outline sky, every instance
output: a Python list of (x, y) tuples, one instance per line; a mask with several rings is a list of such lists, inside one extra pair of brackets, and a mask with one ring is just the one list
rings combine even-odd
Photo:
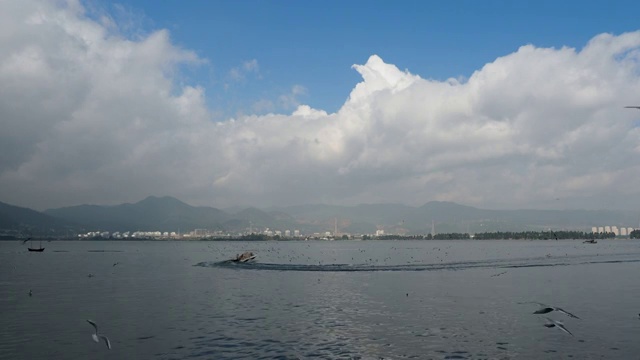
[(219, 207), (246, 206), (265, 207), (317, 203), (344, 205), (367, 203), (400, 203), (416, 206), (435, 200), (496, 209), (640, 209), (640, 111), (623, 107), (640, 104), (640, 30), (637, 19), (640, 4), (630, 1), (555, 2), (471, 1), (206, 1), (67, 1), (5, 0), (0, 4), (0, 201), (39, 210), (81, 204), (115, 204), (138, 201), (148, 196), (173, 196), (192, 205)]

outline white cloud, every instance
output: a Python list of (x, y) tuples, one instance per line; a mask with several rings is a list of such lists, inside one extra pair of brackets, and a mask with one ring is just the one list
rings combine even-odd
[(235, 81), (241, 81), (246, 79), (247, 74), (253, 73), (260, 79), (259, 65), (256, 59), (253, 59), (248, 61), (243, 62), (241, 66), (235, 67), (230, 70), (229, 73), (230, 78)]
[[(114, 203), (136, 201), (148, 195), (173, 195), (193, 204), (223, 206), (238, 204), (260, 205), (322, 202), (343, 203), (374, 202), (402, 202), (416, 205), (435, 199), (482, 206), (545, 207), (556, 198), (567, 199), (566, 206), (617, 207), (623, 200), (637, 204), (640, 199), (637, 181), (640, 174), (640, 128), (632, 124), (638, 113), (621, 107), (635, 102), (640, 91), (640, 31), (620, 35), (598, 34), (582, 49), (525, 46), (482, 67), (467, 79), (433, 81), (401, 70), (374, 55), (363, 65), (353, 65), (363, 78), (337, 113), (330, 114), (299, 103), (306, 90), (298, 85), (278, 100), (293, 113), (245, 116), (215, 124), (205, 103), (205, 89), (197, 86), (177, 86), (176, 74), (182, 64), (201, 64), (204, 60), (172, 43), (168, 31), (162, 30), (132, 39), (121, 36), (110, 18), (94, 21), (85, 16), (78, 2), (60, 6), (53, 2), (3, 1), (0, 7), (0, 201), (40, 208), (83, 203)], [(253, 59), (237, 67), (243, 73), (260, 71)], [(273, 103), (256, 103), (262, 110), (273, 107)]]
[(256, 59), (253, 59), (249, 61), (245, 61), (243, 64), (243, 69), (247, 72), (256, 72), (256, 74), (259, 70), (259, 66), (258, 63)]
[(279, 104), (283, 109), (288, 110), (298, 107), (301, 103), (297, 98), (308, 93), (305, 87), (301, 85), (293, 85), (290, 92), (283, 94), (278, 97)]

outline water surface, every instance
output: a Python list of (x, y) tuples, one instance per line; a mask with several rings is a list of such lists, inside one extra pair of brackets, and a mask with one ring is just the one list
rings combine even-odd
[[(636, 280), (640, 267), (640, 241), (612, 240), (587, 245), (577, 241), (378, 241), (252, 242), (43, 242), (44, 253), (30, 253), (18, 242), (0, 242), (0, 357), (10, 359), (90, 358), (95, 359), (149, 358), (168, 359), (263, 359), (281, 358), (444, 359), (637, 358), (640, 350), (636, 335), (640, 332), (640, 281)], [(531, 300), (559, 306), (581, 317), (581, 321), (555, 313), (546, 315), (563, 321), (574, 337), (544, 325), (544, 315), (531, 314), (539, 308)], [(92, 318), (112, 341), (113, 350), (91, 340), (92, 327), (85, 320)], [(256, 252), (258, 261), (252, 264), (232, 264), (224, 261), (243, 251)]]

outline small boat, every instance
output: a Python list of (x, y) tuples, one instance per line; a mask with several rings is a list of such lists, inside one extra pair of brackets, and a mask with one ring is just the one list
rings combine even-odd
[(232, 262), (245, 263), (254, 260), (256, 256), (251, 252), (246, 252), (239, 255), (237, 255), (235, 259), (231, 259)]
[(582, 243), (596, 244), (598, 242), (594, 239), (590, 239), (592, 240), (586, 240)]
[(33, 252), (42, 252), (46, 249), (41, 246), (41, 241), (40, 239), (39, 248), (34, 248), (32, 242), (32, 238), (27, 238), (27, 239), (23, 241), (23, 244), (27, 242), (28, 241), (30, 241), (30, 244), (28, 248), (28, 251)]

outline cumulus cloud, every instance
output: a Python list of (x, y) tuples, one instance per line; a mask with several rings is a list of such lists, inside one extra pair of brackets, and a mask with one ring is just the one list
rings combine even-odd
[[(273, 205), (323, 202), (327, 203), (398, 202), (419, 205), (430, 200), (448, 200), (477, 206), (550, 208), (558, 197), (566, 207), (615, 207), (640, 201), (637, 179), (640, 174), (640, 129), (633, 124), (640, 114), (621, 107), (637, 102), (640, 91), (640, 32), (597, 35), (581, 49), (525, 46), (482, 67), (465, 80), (435, 81), (401, 70), (373, 54), (365, 64), (352, 66), (362, 77), (338, 112), (330, 113), (309, 107), (297, 99), (307, 91), (298, 85), (279, 100), (291, 108), (291, 113), (244, 116), (214, 123), (204, 98), (205, 89), (196, 85), (180, 86), (174, 80), (181, 66), (204, 62), (194, 52), (174, 46), (166, 29), (133, 39), (118, 34), (112, 21), (89, 19), (78, 2), (5, 1), (0, 7), (0, 201), (39, 208), (85, 203), (105, 204), (139, 200), (148, 195), (171, 195), (196, 205)], [(239, 66), (242, 71), (258, 71), (258, 63)]]

